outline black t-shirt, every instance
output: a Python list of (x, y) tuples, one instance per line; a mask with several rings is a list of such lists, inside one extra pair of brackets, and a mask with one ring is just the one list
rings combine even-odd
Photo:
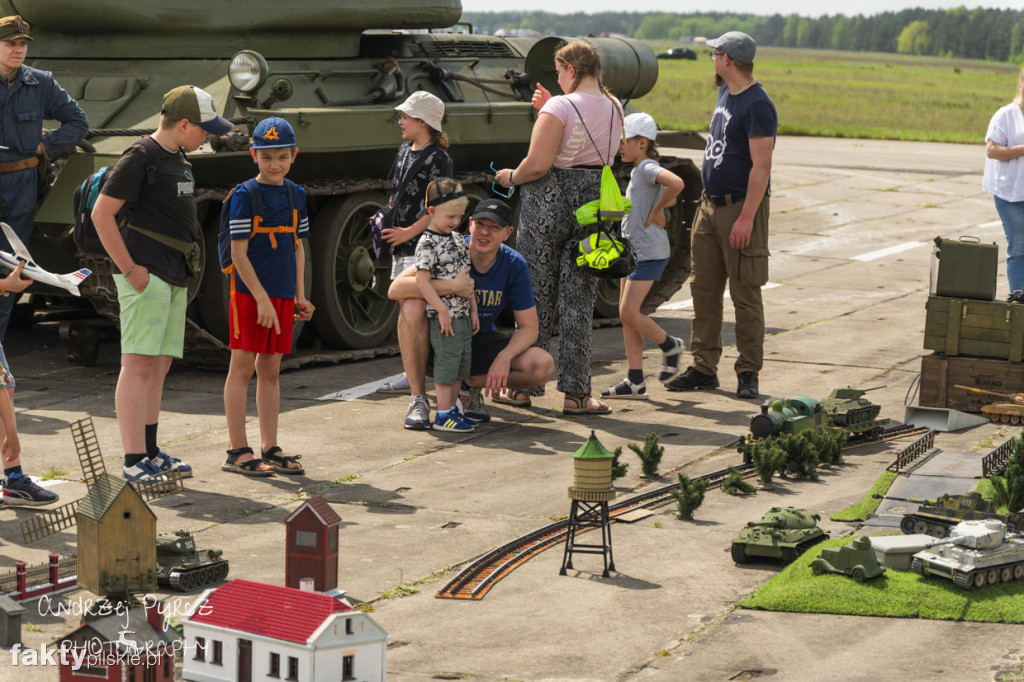
[[(431, 142), (416, 152), (411, 150), (411, 141), (407, 141), (399, 149), (393, 169), (388, 178), (395, 186), (393, 224), (398, 227), (407, 227), (416, 222), (423, 207), (428, 183), (440, 177), (453, 177), (453, 164), (445, 148)], [(414, 255), (419, 236), (417, 238), (396, 246), (392, 250), (395, 257)], [(407, 172), (422, 154), (427, 154), (415, 176), (409, 176)]]
[[(191, 166), (182, 151), (168, 152), (157, 145), (159, 156), (155, 183), (149, 183), (147, 177), (148, 156), (143, 142), (137, 142), (129, 148), (110, 172), (100, 193), (128, 202), (127, 219), (129, 223), (185, 241), (197, 241), (198, 233), (196, 208), (193, 198), (195, 184)], [(125, 227), (121, 229), (121, 235), (134, 261), (173, 286), (187, 286), (187, 275), (184, 254), (179, 250), (156, 241), (134, 230)]]

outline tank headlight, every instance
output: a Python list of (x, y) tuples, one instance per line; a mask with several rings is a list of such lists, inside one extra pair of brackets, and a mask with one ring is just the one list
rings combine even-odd
[(261, 54), (248, 50), (237, 53), (232, 59), (229, 68), (229, 80), (233, 87), (243, 92), (250, 93), (257, 91), (265, 82), (268, 76), (268, 69), (266, 61)]

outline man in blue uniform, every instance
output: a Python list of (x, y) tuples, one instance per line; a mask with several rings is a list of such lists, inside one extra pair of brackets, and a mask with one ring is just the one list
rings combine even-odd
[[(0, 169), (0, 219), (12, 227), (23, 243), (28, 244), (31, 236), (40, 179), (40, 156), (45, 161), (57, 158), (85, 136), (89, 126), (86, 116), (77, 103), (63, 90), (50, 73), (24, 65), (30, 40), (29, 24), (17, 15), (0, 18), (0, 73), (7, 87), (0, 87)], [(4, 337), (13, 305), (14, 296), (0, 298), (0, 341)], [(44, 120), (55, 120), (62, 123), (57, 130), (43, 134)], [(0, 246), (11, 251), (5, 237), (0, 236)]]

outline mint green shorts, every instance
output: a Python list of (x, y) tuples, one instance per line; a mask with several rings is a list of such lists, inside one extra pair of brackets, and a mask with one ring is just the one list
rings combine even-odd
[(142, 293), (138, 293), (126, 280), (125, 276), (114, 274), (114, 280), (117, 288), (120, 307), (121, 337), (121, 353), (182, 358), (185, 323), (185, 313), (188, 295), (187, 288), (169, 285), (157, 276), (150, 274), (149, 284)]

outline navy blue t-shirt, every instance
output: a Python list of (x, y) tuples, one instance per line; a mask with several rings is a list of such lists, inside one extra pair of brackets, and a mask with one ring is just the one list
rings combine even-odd
[[(293, 298), (295, 294), (296, 274), (295, 241), (290, 233), (274, 233), (278, 248), (274, 249), (268, 234), (258, 233), (249, 242), (247, 255), (260, 282), (270, 298)], [(264, 213), (261, 224), (265, 226), (290, 226), (293, 222), (289, 207), (288, 192), (285, 185), (271, 185), (259, 183), (263, 199)], [(252, 210), (250, 198), (244, 187), (238, 187), (231, 196), (229, 211), (229, 221), (232, 240), (249, 238), (252, 228)], [(304, 189), (298, 186), (299, 208), (298, 238), (308, 238), (309, 227)], [(236, 289), (241, 292), (251, 294), (240, 277), (236, 277)]]
[(778, 122), (776, 110), (772, 101), (759, 81), (737, 95), (730, 95), (727, 84), (720, 87), (717, 103), (711, 120), (701, 173), (705, 192), (712, 195), (738, 194), (745, 195), (752, 164), (749, 145), (749, 137), (776, 137)]
[[(514, 312), (522, 311), (535, 307), (531, 278), (526, 261), (518, 252), (503, 243), (499, 248), (495, 262), (487, 272), (482, 274), (472, 266), (470, 274), (474, 281), (480, 327), (479, 334), (496, 332), (495, 320), (506, 305), (511, 305)], [(467, 244), (470, 238), (467, 234), (466, 238)]]

